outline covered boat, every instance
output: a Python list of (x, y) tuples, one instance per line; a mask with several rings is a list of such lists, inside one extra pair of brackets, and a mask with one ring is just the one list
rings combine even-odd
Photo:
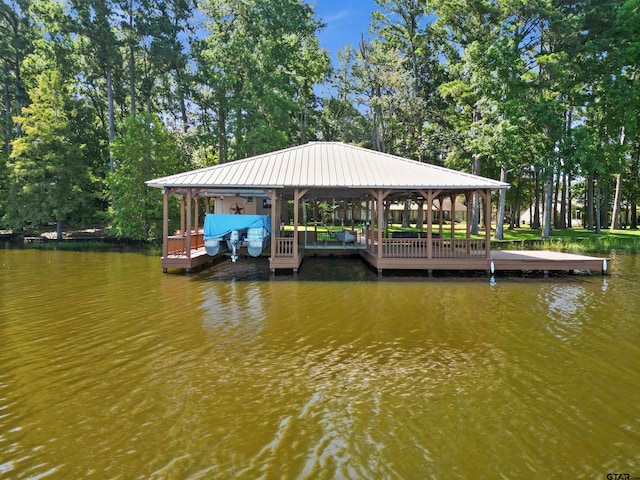
[(246, 244), (249, 254), (255, 257), (259, 256), (265, 248), (270, 243), (271, 223), (270, 217), (265, 215), (210, 214), (206, 214), (204, 225), (204, 241), (207, 254), (214, 256), (219, 253), (221, 244), (224, 241), (231, 252), (231, 258), (234, 263), (238, 257), (237, 253), (240, 247)]

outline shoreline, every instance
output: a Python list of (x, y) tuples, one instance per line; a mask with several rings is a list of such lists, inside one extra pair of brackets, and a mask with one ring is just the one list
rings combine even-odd
[[(586, 253), (607, 253), (613, 251), (623, 251), (631, 253), (640, 253), (640, 232), (629, 230), (612, 231), (604, 230), (599, 234), (579, 229), (569, 229), (565, 231), (555, 231), (550, 239), (532, 238), (533, 230), (522, 230), (510, 231), (509, 238), (501, 240), (491, 239), (491, 248), (497, 250), (549, 250)], [(69, 249), (88, 250), (103, 250), (118, 247), (134, 247), (143, 250), (161, 248), (161, 244), (158, 240), (142, 241), (120, 238), (108, 234), (106, 228), (98, 226), (89, 228), (68, 230), (63, 233), (63, 240), (57, 240), (55, 230), (43, 228), (37, 229), (27, 229), (22, 232), (0, 231), (0, 242), (16, 248)]]

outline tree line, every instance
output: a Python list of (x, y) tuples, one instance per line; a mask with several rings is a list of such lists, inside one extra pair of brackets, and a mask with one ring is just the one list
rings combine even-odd
[[(518, 226), (521, 213), (530, 211), (532, 228), (542, 228), (543, 236), (570, 226), (579, 202), (583, 225), (589, 229), (637, 227), (637, 205), (640, 194), (640, 8), (637, 0), (377, 0), (369, 31), (358, 44), (339, 50), (337, 66), (319, 45), (318, 33), (324, 26), (309, 3), (294, 0), (5, 0), (0, 5), (0, 80), (2, 88), (0, 175), (0, 228), (19, 229), (29, 225), (56, 224), (60, 235), (65, 225), (108, 224), (118, 236), (134, 239), (158, 238), (161, 221), (161, 198), (143, 184), (145, 180), (189, 169), (226, 162), (315, 140), (341, 141), (507, 181), (513, 186), (501, 200), (499, 218), (506, 218), (512, 228)], [(477, 229), (480, 220), (478, 200), (473, 201), (472, 229)]]

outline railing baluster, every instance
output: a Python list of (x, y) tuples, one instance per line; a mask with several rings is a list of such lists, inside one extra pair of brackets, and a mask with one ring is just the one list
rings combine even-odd
[(276, 246), (275, 250), (276, 252), (276, 257), (283, 257), (290, 258), (294, 256), (294, 239), (286, 237), (276, 237)]

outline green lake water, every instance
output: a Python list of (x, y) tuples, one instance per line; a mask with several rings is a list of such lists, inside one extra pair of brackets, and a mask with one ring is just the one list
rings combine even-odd
[(357, 259), (306, 259), (298, 276), (270, 277), (267, 260), (246, 258), (188, 275), (162, 274), (159, 258), (139, 253), (90, 253), (0, 249), (0, 479), (283, 479), (606, 478), (611, 472), (640, 477), (640, 256), (612, 255), (609, 275), (498, 276), (494, 285), (485, 277), (378, 277)]

